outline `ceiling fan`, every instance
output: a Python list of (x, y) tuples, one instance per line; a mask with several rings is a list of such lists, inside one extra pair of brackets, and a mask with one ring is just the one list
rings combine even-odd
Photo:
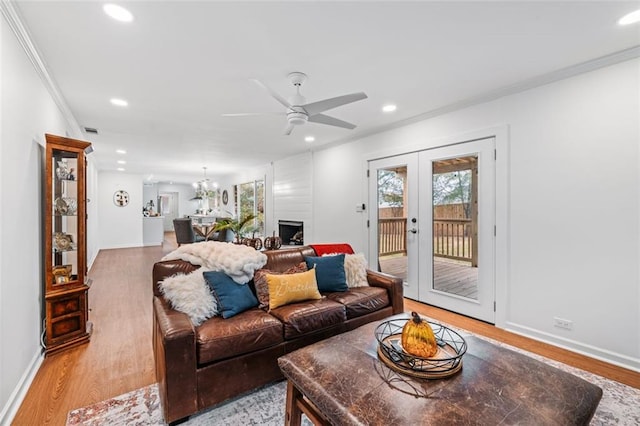
[(296, 93), (287, 100), (262, 82), (256, 79), (251, 80), (264, 89), (275, 99), (281, 104), (287, 108), (286, 112), (276, 113), (249, 113), (223, 114), (223, 116), (245, 116), (268, 115), (286, 115), (287, 119), (287, 125), (284, 132), (285, 135), (290, 135), (295, 126), (311, 122), (339, 127), (349, 129), (354, 129), (357, 125), (323, 114), (323, 112), (340, 106), (361, 100), (366, 99), (367, 95), (361, 92), (340, 96), (306, 104), (306, 98), (300, 94), (300, 88), (307, 78), (307, 75), (301, 72), (292, 72), (288, 76), (291, 82), (296, 88)]

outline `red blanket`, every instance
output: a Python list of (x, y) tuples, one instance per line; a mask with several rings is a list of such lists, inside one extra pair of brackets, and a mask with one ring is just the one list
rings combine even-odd
[(325, 254), (337, 253), (354, 254), (354, 252), (350, 244), (344, 243), (338, 243), (336, 244), (310, 244), (310, 248), (311, 246), (315, 251), (317, 256), (321, 256)]

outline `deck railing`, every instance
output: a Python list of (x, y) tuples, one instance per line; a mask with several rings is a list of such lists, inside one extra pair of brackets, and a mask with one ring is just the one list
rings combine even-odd
[(382, 218), (378, 220), (378, 248), (380, 257), (381, 256), (401, 253), (406, 255), (406, 239), (407, 235), (406, 226), (406, 217), (398, 217), (394, 218)]
[[(434, 256), (476, 263), (474, 251), (472, 224), (471, 219), (436, 219), (433, 223), (433, 242)], [(406, 242), (407, 238), (406, 217), (378, 219), (378, 240), (379, 256), (395, 254), (406, 254), (407, 250)]]
[(436, 219), (433, 223), (433, 243), (434, 255), (440, 257), (458, 260), (474, 262), (472, 221), (469, 219)]

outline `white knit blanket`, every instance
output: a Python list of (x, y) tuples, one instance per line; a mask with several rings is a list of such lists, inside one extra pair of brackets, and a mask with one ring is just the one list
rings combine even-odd
[(199, 271), (193, 271), (201, 275), (203, 270), (210, 271), (222, 271), (239, 284), (245, 284), (253, 278), (254, 272), (264, 266), (267, 261), (267, 256), (251, 247), (243, 245), (238, 245), (230, 243), (213, 241), (182, 245), (172, 252), (163, 257), (162, 260), (171, 260), (180, 259), (202, 267)]

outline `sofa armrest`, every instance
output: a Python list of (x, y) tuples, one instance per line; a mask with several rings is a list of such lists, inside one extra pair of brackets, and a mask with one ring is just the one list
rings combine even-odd
[(153, 337), (156, 378), (158, 382), (160, 396), (165, 422), (170, 423), (188, 416), (198, 410), (197, 387), (197, 381), (196, 340), (194, 327), (188, 315), (173, 309), (165, 299), (161, 297), (153, 296), (153, 313), (154, 324)]
[(388, 274), (371, 270), (367, 270), (367, 279), (370, 286), (382, 287), (387, 289), (392, 305), (394, 314), (404, 313), (403, 287), (403, 283), (402, 279)]

